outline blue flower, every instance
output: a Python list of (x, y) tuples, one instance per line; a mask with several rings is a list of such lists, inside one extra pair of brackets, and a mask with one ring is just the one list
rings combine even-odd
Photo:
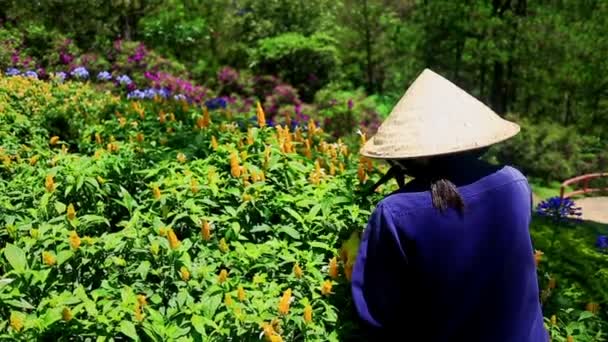
[(213, 110), (221, 108), (226, 108), (227, 104), (226, 100), (224, 98), (220, 97), (216, 98), (214, 98), (205, 102), (206, 107), (211, 110)]
[(575, 207), (575, 202), (569, 198), (563, 198), (556, 196), (543, 201), (539, 203), (536, 209), (536, 213), (542, 216), (550, 217), (556, 220), (560, 220), (562, 221), (572, 219), (579, 220), (582, 215), (581, 207)]
[(89, 75), (89, 74), (88, 70), (84, 67), (81, 66), (74, 69), (71, 73), (71, 75), (79, 79), (88, 79)]
[(58, 82), (63, 83), (67, 76), (68, 75), (64, 72), (61, 71), (54, 74), (54, 77)]
[(38, 75), (35, 71), (29, 70), (24, 73), (25, 78), (26, 77), (28, 77), (38, 79)]
[(117, 80), (121, 85), (128, 85), (132, 83), (132, 82), (131, 78), (127, 75), (122, 75), (118, 77)]
[(158, 95), (164, 98), (168, 98), (170, 96), (170, 92), (169, 90), (165, 88), (162, 88), (157, 91)]
[(112, 79), (112, 74), (107, 71), (102, 71), (97, 74), (97, 79), (101, 81), (108, 81)]
[(20, 73), (19, 69), (13, 67), (6, 69), (6, 73), (5, 71), (6, 76), (16, 76), (20, 74)]
[(596, 247), (603, 251), (608, 251), (608, 236), (604, 235), (599, 235), (596, 242)]
[(127, 94), (127, 99), (144, 99), (146, 95), (145, 92), (138, 89), (135, 90)]

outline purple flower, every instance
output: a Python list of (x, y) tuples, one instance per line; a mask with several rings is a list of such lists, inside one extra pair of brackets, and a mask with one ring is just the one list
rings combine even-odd
[(25, 72), (24, 75), (26, 77), (38, 79), (38, 75), (35, 71), (31, 70), (29, 70)]
[(607, 251), (608, 249), (608, 236), (604, 235), (599, 235), (596, 242), (596, 247), (603, 251)]
[(87, 69), (81, 66), (74, 69), (71, 73), (71, 75), (79, 79), (88, 79), (89, 75), (89, 73)]
[(97, 79), (101, 81), (107, 81), (111, 80), (112, 76), (108, 71), (102, 71), (97, 74)]
[(74, 59), (74, 56), (70, 54), (63, 51), (62, 50), (59, 54), (59, 62), (65, 65), (67, 65), (71, 63)]
[(129, 83), (126, 88), (127, 88), (127, 91), (132, 91), (136, 89), (137, 87), (135, 83), (133, 82), (131, 83)]
[(127, 99), (144, 99), (145, 97), (145, 92), (137, 89), (132, 91), (127, 94)]
[(20, 59), (19, 54), (16, 52), (11, 55), (11, 61), (13, 65), (15, 65), (19, 63)]
[(144, 44), (139, 44), (134, 54), (128, 57), (128, 62), (133, 63), (138, 63), (140, 62), (144, 59), (147, 54), (147, 51)]
[(54, 74), (54, 77), (58, 82), (63, 83), (67, 76), (68, 75), (64, 72), (61, 71)]
[(352, 110), (354, 106), (354, 103), (352, 99), (349, 99), (347, 104), (348, 108), (348, 110)]
[(228, 67), (223, 67), (218, 73), (218, 80), (222, 83), (226, 84), (235, 83), (238, 79), (239, 76), (237, 71), (235, 69)]
[(569, 198), (563, 198), (556, 196), (543, 201), (539, 203), (536, 209), (536, 213), (539, 215), (553, 218), (555, 220), (564, 221), (570, 219), (579, 219), (582, 214), (581, 208), (575, 206), (575, 202)]
[(132, 82), (131, 78), (127, 75), (122, 75), (118, 77), (117, 80), (121, 85), (130, 85)]
[(13, 67), (6, 69), (6, 73), (5, 71), (6, 76), (16, 76), (20, 74), (20, 71), (16, 68)]
[(227, 104), (226, 100), (224, 98), (220, 97), (216, 98), (214, 98), (209, 100), (205, 102), (206, 107), (211, 110), (213, 110), (221, 108), (226, 108)]

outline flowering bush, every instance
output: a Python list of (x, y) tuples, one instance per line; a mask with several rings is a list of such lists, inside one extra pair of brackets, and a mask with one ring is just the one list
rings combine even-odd
[[(165, 101), (157, 96), (153, 101), (123, 100), (107, 94), (86, 98), (92, 87), (78, 82), (50, 83), (28, 78), (0, 76), (0, 179), (0, 233), (0, 335), (2, 339), (32, 340), (54, 340), (72, 338), (126, 338), (159, 341), (192, 339), (210, 341), (243, 340), (338, 340), (356, 334), (349, 296), (349, 269), (354, 255), (338, 253), (340, 247), (353, 230), (363, 226), (380, 194), (361, 196), (356, 193), (361, 186), (357, 171), (360, 161), (344, 144), (326, 142), (326, 135), (310, 121), (295, 131), (282, 127), (269, 127), (261, 105), (250, 122), (251, 113), (239, 115), (220, 108), (212, 111), (183, 102)], [(75, 128), (75, 134), (65, 135), (63, 131), (48, 131), (45, 118), (66, 112)], [(371, 171), (366, 183), (377, 177), (376, 171)], [(106, 105), (92, 104), (102, 98)]]

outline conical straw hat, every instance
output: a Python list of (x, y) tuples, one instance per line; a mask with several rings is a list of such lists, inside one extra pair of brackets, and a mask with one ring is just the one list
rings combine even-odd
[(363, 156), (378, 159), (404, 159), (449, 154), (482, 148), (505, 140), (517, 134), (521, 130), (517, 124), (503, 119), (481, 102), (443, 77), (426, 68), (409, 88), (377, 131), (376, 135), (367, 141), (360, 152)]

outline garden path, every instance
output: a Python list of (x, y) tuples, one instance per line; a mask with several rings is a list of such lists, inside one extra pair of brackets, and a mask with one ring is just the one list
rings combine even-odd
[(608, 197), (588, 197), (584, 198), (576, 199), (576, 205), (581, 207), (583, 215), (582, 217), (584, 220), (595, 221), (595, 222), (608, 224)]

